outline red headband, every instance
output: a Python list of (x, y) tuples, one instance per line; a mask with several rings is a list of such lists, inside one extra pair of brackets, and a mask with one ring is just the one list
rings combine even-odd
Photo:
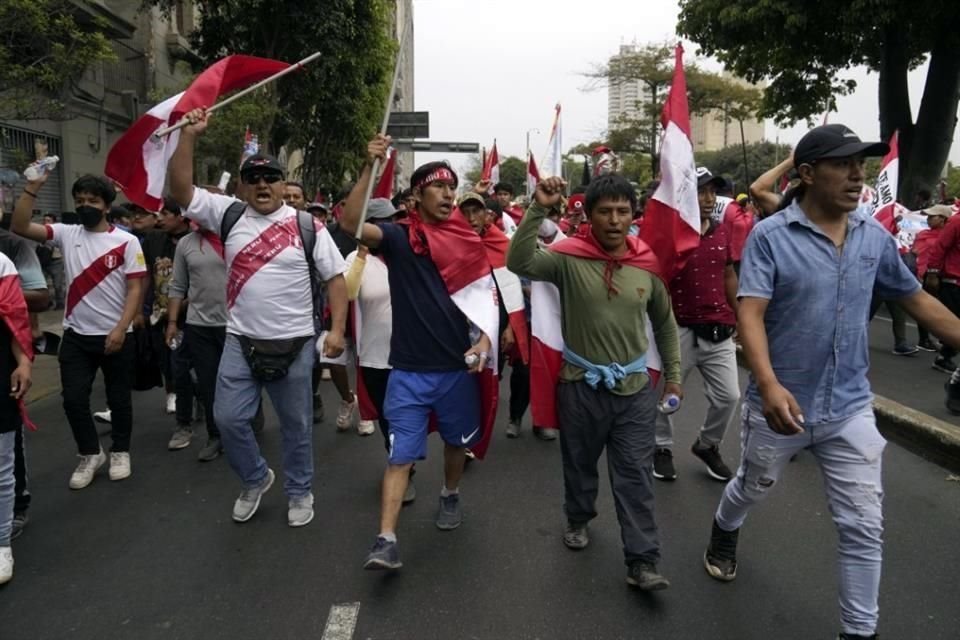
[(414, 188), (421, 188), (426, 185), (436, 182), (446, 182), (455, 186), (459, 183), (456, 176), (451, 170), (443, 167), (437, 169), (420, 180), (414, 185)]

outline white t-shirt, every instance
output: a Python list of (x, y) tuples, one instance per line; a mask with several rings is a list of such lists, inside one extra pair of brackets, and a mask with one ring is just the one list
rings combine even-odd
[(81, 225), (55, 224), (46, 225), (48, 241), (61, 250), (68, 289), (65, 302), (64, 327), (82, 335), (108, 335), (122, 318), (127, 292), (127, 279), (147, 277), (144, 257), (138, 238), (112, 225), (107, 232), (91, 232)]
[[(360, 366), (381, 369), (389, 369), (390, 344), (392, 329), (392, 309), (388, 277), (388, 269), (383, 260), (369, 254), (366, 259), (357, 301), (360, 327), (357, 335), (358, 349), (358, 358)], [(352, 264), (358, 255), (356, 250), (346, 257), (348, 265)]]
[[(227, 332), (257, 339), (284, 339), (314, 335), (313, 312), (309, 272), (298, 228), (296, 209), (284, 205), (269, 215), (260, 214), (247, 206), (226, 240), (224, 250), (227, 269)], [(222, 218), (229, 206), (239, 200), (196, 188), (193, 199), (184, 215), (206, 229), (219, 235)], [(320, 278), (326, 281), (344, 272), (347, 267), (328, 231), (317, 224), (317, 230), (314, 259)]]

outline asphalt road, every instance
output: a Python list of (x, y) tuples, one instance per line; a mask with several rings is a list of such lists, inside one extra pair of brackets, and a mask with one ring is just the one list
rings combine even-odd
[[(574, 554), (561, 545), (562, 489), (558, 442), (538, 442), (526, 429), (519, 440), (506, 440), (502, 421), (487, 461), (472, 465), (461, 488), (467, 517), (461, 529), (441, 533), (432, 525), (441, 478), (440, 442), (432, 436), (429, 460), (418, 466), (419, 500), (403, 511), (399, 536), (404, 567), (396, 576), (361, 571), (361, 563), (377, 531), (380, 478), (384, 457), (381, 439), (336, 432), (330, 421), (315, 430), (317, 519), (304, 529), (289, 529), (279, 481), (253, 520), (241, 526), (230, 521), (230, 509), (240, 487), (224, 461), (197, 463), (198, 443), (181, 452), (165, 451), (173, 418), (162, 413), (160, 392), (136, 394), (132, 478), (110, 483), (103, 468), (89, 488), (75, 493), (66, 487), (76, 453), (56, 395), (30, 406), (40, 430), (29, 438), (34, 504), (26, 533), (15, 542), (16, 578), (0, 591), (0, 637), (7, 639), (335, 639), (352, 637), (327, 627), (333, 605), (359, 602), (354, 639), (616, 639), (833, 639), (839, 627), (833, 530), (813, 457), (805, 454), (792, 464), (778, 493), (753, 513), (742, 533), (739, 578), (730, 585), (708, 579), (699, 561), (722, 485), (710, 480), (687, 451), (677, 451), (678, 482), (657, 485), (657, 506), (664, 547), (662, 570), (672, 581), (672, 589), (647, 597), (625, 585), (618, 529), (609, 490), (604, 478), (590, 548)], [(960, 486), (947, 472), (891, 444), (885, 459), (887, 541), (881, 604), (883, 639), (955, 640), (960, 637), (957, 568), (960, 564)], [(704, 407), (694, 380), (681, 413), (678, 441), (689, 444)], [(262, 439), (266, 455), (279, 474), (279, 432), (272, 416)], [(739, 459), (735, 431), (723, 446), (729, 461)], [(324, 383), (328, 412), (336, 398), (331, 384)]]

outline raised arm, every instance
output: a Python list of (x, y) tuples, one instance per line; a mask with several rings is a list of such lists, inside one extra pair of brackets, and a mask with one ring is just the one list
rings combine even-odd
[(204, 133), (208, 124), (208, 116), (205, 108), (198, 108), (187, 113), (184, 117), (192, 123), (181, 129), (178, 145), (171, 158), (168, 167), (168, 184), (170, 195), (185, 211), (193, 200), (194, 189), (193, 180), (194, 149), (197, 137)]
[(552, 177), (538, 183), (533, 204), (528, 208), (511, 240), (507, 258), (507, 268), (519, 276), (535, 280), (555, 282), (562, 258), (557, 254), (541, 249), (537, 243), (537, 232), (548, 211), (559, 203), (565, 183), (561, 178)]
[[(343, 212), (339, 221), (342, 229), (347, 233), (354, 235), (360, 222), (366, 191), (371, 180), (372, 166), (376, 158), (381, 159), (381, 164), (386, 161), (386, 154), (392, 138), (378, 134), (375, 138), (368, 143), (366, 163), (357, 182), (344, 203)], [(382, 240), (382, 234), (378, 226), (368, 223), (364, 223), (361, 242), (369, 248), (377, 248)]]
[(31, 222), (34, 207), (39, 191), (46, 182), (48, 174), (44, 174), (36, 180), (28, 181), (16, 203), (11, 220), (11, 231), (23, 237), (42, 243), (48, 241), (46, 225)]
[(749, 190), (751, 196), (765, 214), (772, 214), (780, 208), (781, 196), (776, 192), (777, 182), (781, 176), (791, 170), (794, 165), (792, 153), (789, 157), (757, 178), (750, 186)]

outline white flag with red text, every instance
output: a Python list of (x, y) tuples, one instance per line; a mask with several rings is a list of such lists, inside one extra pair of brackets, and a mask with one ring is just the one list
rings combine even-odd
[(541, 165), (542, 177), (562, 177), (563, 172), (562, 167), (563, 162), (561, 112), (561, 106), (558, 102), (555, 107), (555, 115), (548, 144), (547, 152)]

